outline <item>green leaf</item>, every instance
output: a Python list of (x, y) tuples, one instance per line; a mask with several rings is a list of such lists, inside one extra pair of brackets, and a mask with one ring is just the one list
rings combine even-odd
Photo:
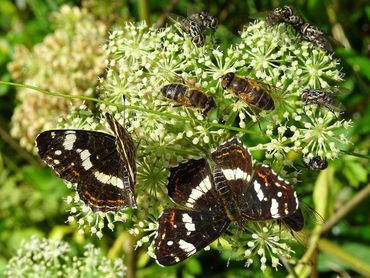
[(370, 246), (362, 244), (355, 242), (349, 242), (342, 245), (343, 249), (349, 252), (350, 253), (355, 254), (356, 257), (363, 258), (361, 259), (369, 264), (370, 264)]
[(191, 274), (198, 275), (202, 273), (202, 269), (201, 265), (197, 259), (193, 258), (186, 260), (186, 271)]
[(341, 270), (342, 271), (346, 271), (348, 268), (349, 270), (348, 266), (339, 260), (325, 253), (320, 252), (318, 259), (318, 268), (319, 272), (326, 272), (331, 271), (334, 269), (338, 270), (337, 271)]
[(361, 182), (366, 182), (367, 180), (367, 170), (359, 163), (353, 160), (348, 162), (343, 169), (343, 173), (346, 177), (350, 183), (350, 185), (354, 187), (358, 187)]
[(365, 9), (366, 14), (368, 19), (370, 19), (370, 6), (366, 6)]
[(49, 169), (31, 166), (30, 165), (22, 168), (22, 172), (26, 180), (30, 183), (37, 189), (43, 192), (50, 192), (51, 189), (54, 193), (55, 191), (59, 193), (58, 195), (60, 195), (67, 191), (64, 183), (62, 179), (58, 178), (51, 174), (51, 172)]
[(352, 50), (342, 49), (338, 49), (338, 53), (347, 63), (353, 67), (354, 71), (356, 71), (363, 75), (363, 76), (369, 80), (370, 80), (370, 59), (365, 56), (360, 55), (356, 53), (356, 52)]

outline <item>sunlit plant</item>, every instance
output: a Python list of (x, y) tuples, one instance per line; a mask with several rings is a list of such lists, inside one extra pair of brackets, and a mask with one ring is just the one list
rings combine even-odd
[(23, 241), (15, 256), (10, 259), (6, 267), (5, 272), (6, 277), (113, 277), (121, 277), (125, 275), (126, 269), (121, 259), (112, 260), (103, 256), (100, 250), (96, 248), (91, 244), (85, 245), (83, 256), (80, 257), (73, 255), (71, 248), (68, 243), (60, 240), (34, 237), (27, 241)]
[[(336, 85), (343, 79), (338, 60), (312, 43), (303, 40), (290, 28), (283, 24), (268, 28), (262, 19), (250, 24), (241, 31), (239, 42), (224, 50), (219, 48), (213, 39), (208, 39), (203, 47), (196, 47), (188, 36), (172, 25), (159, 30), (142, 23), (127, 23), (119, 30), (113, 30), (105, 47), (106, 57), (106, 76), (100, 80), (99, 88), (98, 113), (94, 114), (82, 106), (59, 123), (60, 127), (94, 130), (109, 130), (103, 116), (104, 112), (109, 112), (128, 129), (137, 145), (137, 181), (135, 188), (137, 196), (138, 210), (132, 214), (132, 210), (115, 213), (94, 213), (79, 199), (78, 195), (67, 197), (67, 202), (73, 204), (69, 221), (79, 223), (81, 233), (87, 229), (101, 239), (106, 225), (113, 230), (117, 222), (129, 220), (134, 224), (129, 231), (139, 239), (138, 246), (146, 245), (151, 255), (153, 246), (148, 247), (156, 229), (156, 219), (164, 207), (173, 206), (166, 194), (166, 185), (169, 167), (191, 158), (207, 157), (213, 149), (232, 136), (240, 137), (252, 152), (265, 151), (266, 163), (272, 165), (279, 175), (296, 184), (298, 171), (288, 176), (286, 171), (298, 161), (291, 161), (288, 153), (293, 152), (307, 156), (319, 156), (328, 160), (338, 158), (341, 149), (351, 142), (346, 135), (352, 121), (340, 120), (340, 114), (314, 105), (306, 106), (301, 100), (301, 92), (306, 88), (325, 88)], [(226, 240), (239, 259), (245, 260), (247, 266), (259, 258), (261, 270), (265, 270), (268, 264), (275, 268), (280, 264), (279, 257), (290, 257), (294, 252), (284, 241), (291, 237), (290, 233), (282, 233), (273, 222), (257, 223), (246, 223), (250, 234), (231, 227), (222, 240)], [(241, 76), (259, 80), (272, 88), (270, 93), (276, 105), (273, 111), (257, 111), (238, 99), (230, 92), (221, 88), (221, 77), (230, 72), (234, 72)], [(183, 82), (196, 87), (215, 99), (216, 107), (205, 117), (200, 110), (184, 107), (164, 97), (159, 90), (166, 84)]]

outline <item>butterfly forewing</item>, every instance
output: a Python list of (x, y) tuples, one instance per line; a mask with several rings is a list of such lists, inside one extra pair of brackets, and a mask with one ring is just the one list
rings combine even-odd
[(170, 169), (170, 174), (167, 187), (169, 197), (176, 203), (193, 210), (204, 211), (210, 212), (214, 210), (220, 210), (222, 205), (220, 198), (215, 190), (213, 179), (209, 164), (206, 159), (193, 160), (193, 159), (188, 161)]
[(181, 210), (177, 209), (166, 209), (161, 215), (158, 220), (158, 228), (157, 235), (155, 239), (156, 253), (155, 253), (158, 264), (165, 266), (176, 264), (186, 259), (207, 246), (219, 237), (228, 226), (230, 222), (226, 217), (220, 217), (220, 215), (202, 212)]
[[(211, 157), (212, 159), (228, 181), (231, 186), (239, 186), (244, 187), (245, 182), (248, 183), (251, 179), (253, 171), (252, 164), (252, 158), (250, 153), (248, 149), (244, 147), (240, 140), (236, 138), (232, 138), (232, 139), (219, 146), (216, 150), (211, 153)], [(240, 190), (241, 193), (243, 188), (237, 189), (234, 190)]]
[(128, 164), (122, 159), (120, 154), (117, 150), (117, 138), (102, 132), (79, 130), (50, 130), (40, 133), (36, 139), (36, 146), (42, 160), (55, 171), (57, 175), (66, 180), (73, 183), (77, 183), (77, 191), (81, 200), (85, 202), (93, 211), (117, 211), (122, 209), (136, 206), (133, 189), (133, 179), (130, 174)]
[(272, 170), (270, 166), (260, 164), (256, 167), (254, 175), (249, 185), (248, 190), (240, 200), (243, 214), (246, 218), (259, 221), (284, 218), (293, 214), (297, 211), (299, 204), (296, 192), (292, 186), (286, 181), (280, 177)]

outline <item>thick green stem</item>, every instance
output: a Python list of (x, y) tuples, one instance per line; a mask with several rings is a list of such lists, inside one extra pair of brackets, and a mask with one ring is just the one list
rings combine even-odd
[(353, 254), (348, 252), (326, 239), (320, 239), (318, 243), (318, 248), (322, 251), (339, 260), (343, 262), (347, 265), (352, 269), (365, 276), (366, 277), (370, 277), (370, 266), (369, 264)]
[(149, 10), (149, 5), (148, 0), (138, 0), (139, 16), (139, 17), (141, 21), (146, 21), (146, 22), (149, 27), (150, 23)]
[(311, 235), (308, 247), (305, 253), (301, 259), (298, 266), (296, 268), (295, 266), (295, 271), (298, 275), (300, 277), (307, 277), (311, 272), (312, 274), (312, 261), (311, 261), (317, 249), (317, 245), (319, 240), (320, 240), (321, 230), (321, 226), (316, 226)]

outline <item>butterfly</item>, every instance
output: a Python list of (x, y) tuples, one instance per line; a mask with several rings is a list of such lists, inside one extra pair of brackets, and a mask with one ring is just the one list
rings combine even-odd
[(296, 232), (303, 228), (303, 216), (299, 208), (299, 203), (296, 192), (289, 182), (278, 176), (270, 166), (262, 164), (258, 164), (253, 172), (252, 156), (246, 147), (235, 137), (221, 145), (210, 154), (214, 165), (213, 171), (206, 159), (190, 160), (171, 169), (167, 187), (169, 197), (176, 203), (185, 209), (179, 209), (175, 208), (165, 209), (158, 219), (158, 228), (154, 243), (157, 263), (163, 266), (173, 265), (186, 259), (210, 244), (220, 236), (228, 227), (231, 222), (235, 222), (242, 227), (242, 223), (247, 220), (262, 221), (275, 219), (283, 221), (290, 228)]
[(114, 136), (104, 133), (96, 131), (78, 130), (69, 129), (65, 130), (48, 130), (40, 133), (35, 140), (36, 148), (41, 159), (61, 178), (72, 183), (77, 183), (77, 191), (81, 200), (95, 212), (100, 211), (104, 212), (113, 211), (117, 211), (129, 208), (136, 208), (136, 203), (134, 193), (134, 188), (136, 177), (135, 146), (130, 134), (112, 115), (106, 113), (105, 116)]

